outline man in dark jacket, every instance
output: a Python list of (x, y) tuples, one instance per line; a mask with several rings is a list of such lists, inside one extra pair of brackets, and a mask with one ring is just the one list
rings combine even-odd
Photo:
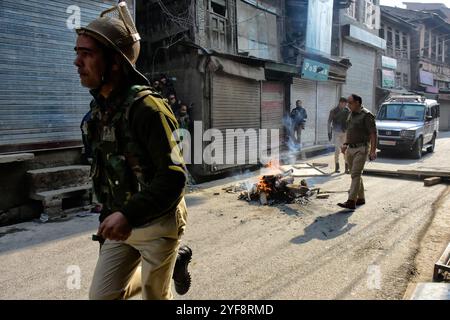
[[(328, 119), (328, 135), (329, 141), (333, 140), (335, 147), (335, 172), (338, 173), (340, 172), (339, 160), (339, 156), (341, 153), (341, 149), (344, 143), (345, 143), (347, 126), (347, 120), (351, 111), (347, 107), (347, 100), (345, 97), (341, 97), (338, 105), (330, 111)], [(345, 163), (345, 172), (348, 173), (348, 165), (349, 164)], [(345, 161), (345, 155), (344, 158)]]
[(305, 125), (307, 117), (307, 113), (305, 108), (302, 105), (302, 101), (297, 99), (296, 103), (296, 107), (292, 110), (290, 114), (291, 124), (291, 137), (292, 141), (301, 146), (301, 131), (305, 129)]
[[(147, 79), (134, 68), (139, 54), (139, 37), (125, 2), (120, 3), (104, 13), (86, 27), (77, 29), (76, 58), (74, 62), (78, 70), (81, 84), (89, 89), (94, 99), (91, 103), (91, 117), (86, 126), (86, 137), (92, 149), (93, 162), (91, 172), (95, 194), (103, 206), (97, 236), (103, 239), (89, 294), (91, 299), (125, 299), (141, 291), (143, 299), (169, 299), (173, 297), (170, 286), (170, 280), (173, 275), (177, 290), (186, 291), (187, 278), (187, 264), (192, 256), (189, 248), (180, 248), (182, 254), (177, 256), (180, 239), (185, 230), (187, 213), (184, 197), (184, 190), (186, 179), (183, 161), (179, 150), (171, 138), (172, 132), (177, 129), (176, 119), (160, 95), (150, 90)], [(181, 267), (174, 271), (175, 263)]]

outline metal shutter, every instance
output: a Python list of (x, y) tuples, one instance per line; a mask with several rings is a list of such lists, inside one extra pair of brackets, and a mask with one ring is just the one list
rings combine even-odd
[(445, 101), (441, 100), (440, 103), (440, 113), (439, 126), (439, 130), (445, 131), (449, 131), (450, 129), (450, 101)]
[(374, 112), (374, 92), (375, 88), (374, 84), (375, 72), (375, 62), (376, 54), (375, 50), (365, 46), (352, 43), (353, 42), (344, 41), (343, 52), (343, 56), (348, 56), (352, 65), (347, 72), (346, 84), (343, 85), (343, 95), (348, 96), (353, 93), (357, 94), (361, 96), (365, 107)]
[[(252, 129), (259, 130), (261, 121), (260, 114), (260, 82), (252, 80), (231, 76), (215, 73), (213, 77), (213, 101), (211, 110), (212, 128), (221, 130), (225, 141), (225, 129)], [(218, 170), (237, 166), (235, 165), (227, 165), (224, 158), (224, 164), (216, 166)], [(258, 151), (256, 150), (248, 150), (248, 144), (246, 143), (245, 153), (246, 152), (245, 158), (247, 163), (248, 157), (248, 151)], [(237, 145), (235, 142), (235, 158), (237, 154)], [(255, 141), (252, 138), (252, 143), (257, 143), (257, 136)], [(224, 157), (226, 152), (224, 147)], [(241, 150), (240, 155), (245, 150)]]
[(294, 78), (291, 87), (291, 111), (295, 106), (295, 100), (302, 100), (303, 106), (306, 110), (307, 114), (307, 119), (305, 129), (302, 133), (302, 142), (303, 146), (309, 146), (314, 145), (315, 141), (315, 134), (316, 112), (316, 98), (317, 82), (313, 81), (306, 80), (298, 78)]
[(328, 118), (330, 110), (335, 107), (338, 103), (338, 89), (336, 84), (331, 82), (318, 82), (318, 131), (317, 129), (318, 137), (318, 142), (319, 144), (328, 142), (328, 132), (327, 128), (328, 124)]
[[(278, 141), (276, 142), (279, 146), (280, 141), (283, 141), (284, 126), (283, 121), (284, 99), (284, 85), (279, 82), (268, 82), (262, 82), (261, 107), (261, 128), (268, 129), (279, 129), (279, 134), (280, 140)], [(276, 147), (275, 143), (270, 143), (269, 139), (269, 146)]]
[(5, 0), (1, 2), (0, 19), (0, 72), (2, 80), (0, 84), (0, 153), (28, 150), (34, 150), (81, 145), (79, 125), (83, 116), (89, 109), (90, 96), (86, 88), (81, 87), (76, 69), (73, 64), (76, 32), (67, 28), (66, 22), (71, 14), (65, 12), (70, 5), (78, 5), (81, 10), (81, 26), (85, 25), (98, 16), (101, 11), (117, 3), (117, 1), (72, 1), (66, 0), (52, 1), (24, 0)]

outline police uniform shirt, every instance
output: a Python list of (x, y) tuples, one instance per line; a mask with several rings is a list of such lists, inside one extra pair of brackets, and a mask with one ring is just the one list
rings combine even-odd
[(370, 138), (370, 134), (376, 133), (376, 129), (375, 116), (367, 109), (362, 106), (359, 112), (351, 112), (348, 118), (347, 132), (346, 137), (346, 143), (349, 144), (365, 143), (369, 142)]

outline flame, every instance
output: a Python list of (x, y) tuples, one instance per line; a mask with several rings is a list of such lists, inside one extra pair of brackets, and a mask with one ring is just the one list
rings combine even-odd
[(265, 165), (266, 168), (275, 169), (280, 169), (280, 167), (279, 160), (275, 160), (274, 159), (270, 160), (267, 164), (268, 165)]
[(267, 194), (272, 192), (272, 189), (270, 185), (265, 181), (264, 177), (260, 177), (259, 180), (257, 187), (257, 191), (259, 192), (263, 192), (267, 193)]

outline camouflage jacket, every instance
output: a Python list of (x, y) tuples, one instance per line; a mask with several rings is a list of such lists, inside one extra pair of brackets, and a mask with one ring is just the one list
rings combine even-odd
[[(149, 87), (139, 86), (133, 86), (113, 94), (106, 100), (95, 91), (90, 91), (94, 98), (91, 104), (91, 118), (87, 124), (87, 139), (93, 153), (93, 161), (91, 172), (95, 193), (99, 202), (103, 204), (103, 210), (99, 221), (117, 210), (123, 213), (132, 227), (141, 226), (161, 216), (174, 210), (183, 197), (186, 180), (185, 168), (182, 158), (175, 141), (171, 140), (172, 133), (178, 126), (176, 119), (168, 106), (158, 94), (151, 91)], [(176, 157), (176, 164), (172, 159), (174, 153)], [(176, 152), (172, 153), (175, 147)]]

